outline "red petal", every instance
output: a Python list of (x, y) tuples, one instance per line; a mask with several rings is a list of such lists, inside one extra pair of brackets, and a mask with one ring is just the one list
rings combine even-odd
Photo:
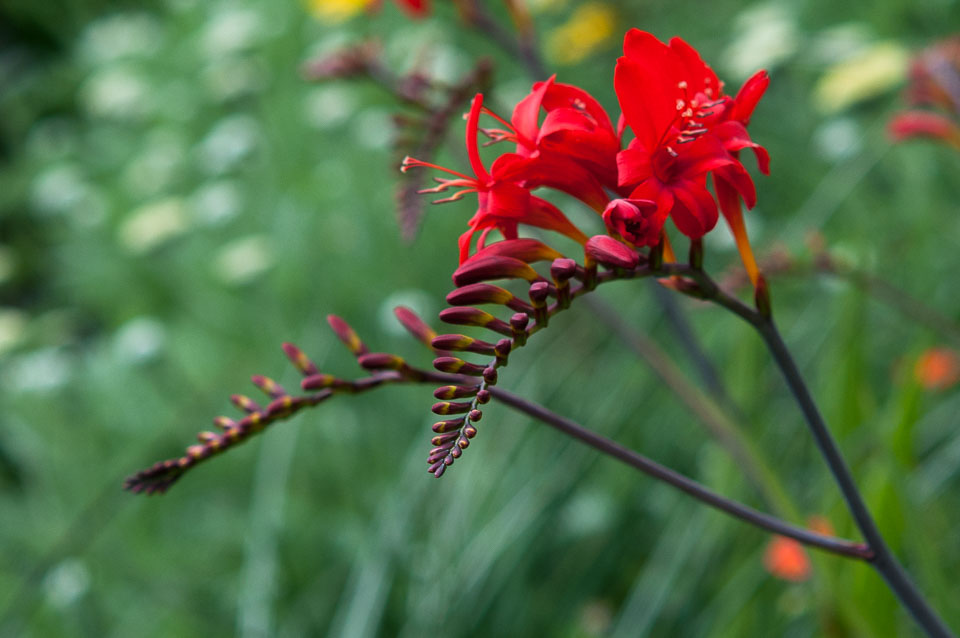
[(547, 81), (536, 83), (533, 87), (532, 92), (516, 105), (511, 118), (511, 123), (518, 135), (533, 144), (538, 136), (538, 123), (541, 106), (545, 95), (553, 83), (555, 76), (551, 76)]
[(728, 185), (736, 191), (743, 200), (748, 209), (752, 209), (756, 203), (756, 190), (752, 179), (749, 174), (739, 162), (726, 166), (714, 172), (715, 183), (722, 182)]
[(471, 166), (478, 180), (484, 184), (490, 180), (490, 176), (483, 165), (479, 155), (477, 138), (479, 118), (483, 103), (483, 95), (479, 93), (473, 99), (466, 126), (466, 145)]
[(762, 97), (770, 83), (769, 74), (764, 69), (756, 73), (745, 82), (738, 92), (734, 100), (734, 106), (730, 118), (747, 125), (757, 104)]
[(584, 111), (594, 120), (597, 126), (612, 133), (614, 132), (610, 117), (600, 103), (588, 93), (582, 89), (572, 85), (560, 83), (554, 83), (549, 89), (544, 97), (543, 106), (549, 112), (562, 108), (573, 108)]
[(671, 216), (680, 231), (692, 239), (700, 238), (714, 227), (718, 219), (718, 212), (716, 203), (704, 184), (691, 180), (681, 186), (672, 189), (675, 201)]
[(677, 178), (691, 179), (696, 176), (734, 163), (735, 161), (725, 148), (720, 140), (711, 135), (703, 135), (695, 141), (674, 147), (679, 154), (676, 159), (675, 174)]
[(531, 197), (532, 208), (530, 214), (520, 222), (530, 225), (559, 232), (581, 244), (586, 242), (587, 236), (579, 229), (554, 205), (538, 197)]
[(649, 152), (634, 140), (627, 149), (621, 151), (617, 154), (618, 184), (622, 187), (641, 183), (649, 179), (653, 174), (651, 156)]
[[(638, 140), (645, 146), (652, 148), (658, 145), (663, 135), (670, 127), (677, 113), (676, 106), (677, 76), (667, 71), (668, 64), (664, 56), (654, 54), (640, 62), (632, 58), (622, 57), (618, 60), (615, 71), (614, 86), (624, 117)], [(670, 51), (664, 44), (658, 43), (668, 55)], [(653, 61), (658, 59), (664, 59), (662, 67)]]
[(894, 141), (899, 141), (916, 137), (924, 137), (957, 142), (960, 141), (960, 127), (948, 118), (936, 113), (916, 110), (899, 113), (892, 118), (888, 125), (888, 132)]
[(677, 54), (685, 70), (684, 77), (688, 84), (688, 94), (691, 98), (700, 93), (706, 93), (706, 88), (712, 88), (712, 99), (719, 99), (721, 93), (720, 82), (716, 74), (702, 59), (699, 53), (691, 46), (679, 37), (673, 37), (669, 43), (669, 48)]
[[(508, 180), (519, 184), (528, 189), (544, 186), (559, 190), (579, 199), (596, 210), (601, 211), (607, 202), (608, 198), (601, 184), (591, 171), (570, 158), (556, 152), (543, 152), (539, 157), (525, 158), (515, 154), (505, 154), (495, 161), (492, 168), (495, 181)], [(495, 186), (493, 190), (498, 190), (500, 186)]]

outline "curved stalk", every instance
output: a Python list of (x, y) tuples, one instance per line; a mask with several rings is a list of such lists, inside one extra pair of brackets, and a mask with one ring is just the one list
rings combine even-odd
[(771, 316), (752, 309), (723, 291), (701, 270), (693, 269), (689, 275), (699, 286), (697, 297), (712, 301), (728, 309), (754, 327), (767, 346), (800, 408), (817, 445), (829, 468), (857, 525), (873, 555), (868, 561), (878, 572), (925, 633), (932, 638), (954, 638), (953, 634), (909, 577), (890, 549), (878, 528), (858, 488), (846, 463), (785, 343), (782, 339)]
[(572, 437), (601, 452), (676, 488), (704, 503), (762, 529), (791, 538), (806, 545), (851, 558), (869, 561), (873, 559), (873, 552), (863, 544), (820, 534), (791, 524), (716, 493), (697, 482), (681, 474), (631, 450), (537, 404), (495, 386), (490, 386), (488, 390), (494, 399), (534, 418)]

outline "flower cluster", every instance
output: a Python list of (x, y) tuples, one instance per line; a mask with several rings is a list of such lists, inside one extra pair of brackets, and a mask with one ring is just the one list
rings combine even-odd
[[(770, 82), (765, 70), (754, 74), (733, 97), (725, 93), (723, 83), (692, 47), (677, 37), (666, 43), (636, 28), (625, 35), (624, 54), (617, 62), (613, 83), (622, 113), (616, 127), (600, 103), (581, 88), (557, 82), (554, 77), (534, 85), (530, 94), (516, 105), (509, 122), (484, 106), (482, 93), (475, 96), (467, 119), (466, 144), (472, 176), (407, 156), (401, 168), (428, 167), (450, 173), (454, 178), (435, 178), (439, 185), (421, 192), (456, 191), (436, 204), (457, 199), (476, 192), (479, 206), (459, 241), (461, 265), (486, 246), (491, 231), (498, 230), (506, 240), (517, 239), (519, 224), (558, 232), (585, 246), (589, 238), (558, 207), (531, 192), (540, 187), (556, 189), (581, 201), (601, 215), (608, 234), (633, 248), (662, 246), (668, 259), (673, 256), (663, 227), (670, 218), (682, 234), (695, 241), (714, 228), (721, 212), (731, 228), (750, 278), (756, 286), (759, 275), (743, 226), (741, 202), (751, 209), (757, 200), (754, 183), (738, 157), (741, 150), (752, 149), (763, 174), (768, 172), (769, 158), (764, 148), (752, 141), (746, 129), (753, 111)], [(493, 143), (508, 142), (515, 148), (499, 156), (487, 169), (480, 157), (478, 135), (482, 133)], [(490, 128), (481, 127), (481, 116), (489, 116), (496, 123)], [(708, 188), (708, 176), (712, 178), (713, 194)], [(627, 128), (633, 136), (625, 145)]]

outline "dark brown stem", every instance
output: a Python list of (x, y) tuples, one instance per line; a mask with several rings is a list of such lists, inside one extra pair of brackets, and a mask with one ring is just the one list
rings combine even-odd
[(489, 390), (494, 399), (534, 418), (580, 441), (606, 455), (616, 459), (680, 490), (700, 501), (759, 528), (796, 540), (806, 545), (851, 558), (868, 561), (873, 558), (873, 553), (865, 545), (847, 540), (824, 535), (793, 525), (718, 494), (693, 480), (633, 451), (535, 403), (495, 386), (490, 386)]
[(793, 358), (781, 337), (772, 318), (748, 307), (722, 290), (702, 271), (691, 269), (690, 277), (698, 284), (702, 298), (715, 302), (741, 317), (755, 328), (767, 346), (804, 415), (808, 427), (838, 486), (857, 525), (873, 555), (868, 561), (877, 570), (904, 607), (908, 610), (923, 630), (933, 638), (950, 638), (954, 635), (911, 580), (886, 543), (853, 479), (852, 474), (824, 420)]

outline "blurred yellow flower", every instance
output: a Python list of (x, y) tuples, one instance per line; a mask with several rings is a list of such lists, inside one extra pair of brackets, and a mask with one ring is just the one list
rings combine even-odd
[(853, 56), (830, 67), (818, 83), (815, 92), (816, 107), (827, 113), (838, 112), (852, 105), (884, 93), (904, 80), (909, 61), (908, 52), (901, 46), (892, 42), (882, 42), (874, 45)]
[(352, 17), (366, 8), (370, 4), (370, 0), (307, 0), (307, 5), (310, 12), (313, 16), (321, 20), (331, 22), (337, 22), (345, 20)]
[(551, 60), (558, 64), (575, 64), (598, 50), (614, 36), (616, 28), (616, 20), (614, 10), (604, 3), (591, 2), (582, 5), (575, 10), (566, 23), (556, 28), (548, 34), (546, 41), (546, 51)]

